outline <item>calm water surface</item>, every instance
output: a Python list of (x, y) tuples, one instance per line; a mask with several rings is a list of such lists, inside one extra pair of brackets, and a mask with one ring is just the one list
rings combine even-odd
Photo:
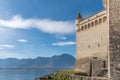
[(49, 74), (57, 71), (59, 69), (0, 69), (0, 80), (35, 80), (35, 78)]

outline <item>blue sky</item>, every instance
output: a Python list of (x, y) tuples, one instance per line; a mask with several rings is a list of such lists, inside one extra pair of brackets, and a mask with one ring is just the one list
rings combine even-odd
[(75, 56), (76, 50), (75, 45), (76, 47), (75, 26), (75, 20), (78, 13), (79, 11), (83, 17), (84, 18), (85, 18), (103, 9), (102, 2), (102, 0), (0, 0), (0, 58), (6, 58), (10, 57), (19, 58), (34, 58), (40, 56), (46, 57), (55, 55), (59, 55), (65, 53), (71, 54), (71, 55)]

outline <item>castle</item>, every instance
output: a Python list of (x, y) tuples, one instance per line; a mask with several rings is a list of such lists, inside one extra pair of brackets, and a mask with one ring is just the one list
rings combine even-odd
[[(105, 9), (91, 16), (86, 19), (83, 19), (80, 13), (78, 15), (76, 21), (76, 58), (75, 71), (79, 71), (85, 73), (86, 73), (87, 76), (92, 77), (104, 77), (107, 79), (94, 79), (97, 80), (120, 80), (120, 0), (103, 0), (103, 4), (105, 8)], [(84, 79), (87, 80), (92, 80), (90, 79)]]

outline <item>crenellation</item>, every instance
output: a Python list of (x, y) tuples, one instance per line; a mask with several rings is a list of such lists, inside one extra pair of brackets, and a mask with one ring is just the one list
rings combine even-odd
[[(78, 22), (78, 23), (76, 23), (76, 29), (77, 29), (77, 31), (79, 32), (79, 31), (82, 31), (98, 25), (105, 22), (107, 20), (107, 17), (106, 17), (106, 10), (103, 11), (99, 13), (97, 13), (96, 15), (89, 17), (90, 18), (84, 19), (84, 20)], [(77, 22), (77, 21), (76, 21)]]

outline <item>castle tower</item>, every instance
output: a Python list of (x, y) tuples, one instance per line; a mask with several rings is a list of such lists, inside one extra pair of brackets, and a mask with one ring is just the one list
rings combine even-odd
[[(80, 13), (78, 13), (76, 20), (76, 26), (79, 26), (79, 24), (83, 19)], [(78, 27), (76, 27), (76, 30), (79, 31), (81, 29)]]
[(109, 7), (109, 49), (110, 63), (110, 80), (120, 80), (120, 0), (108, 0), (109, 4), (108, 9)]
[(78, 13), (78, 15), (76, 19), (77, 20), (79, 21), (77, 22), (81, 22), (83, 19), (80, 13)]
[[(80, 14), (78, 14), (78, 16), (76, 20), (76, 30), (77, 28), (76, 35), (76, 61), (75, 70), (78, 71), (85, 73), (89, 76), (94, 77), (105, 77), (109, 78), (104, 80), (120, 80), (120, 0), (103, 0), (103, 4), (105, 8), (105, 10), (99, 12), (94, 15), (93, 15), (88, 18), (83, 20)], [(99, 74), (103, 74), (102, 76)]]

